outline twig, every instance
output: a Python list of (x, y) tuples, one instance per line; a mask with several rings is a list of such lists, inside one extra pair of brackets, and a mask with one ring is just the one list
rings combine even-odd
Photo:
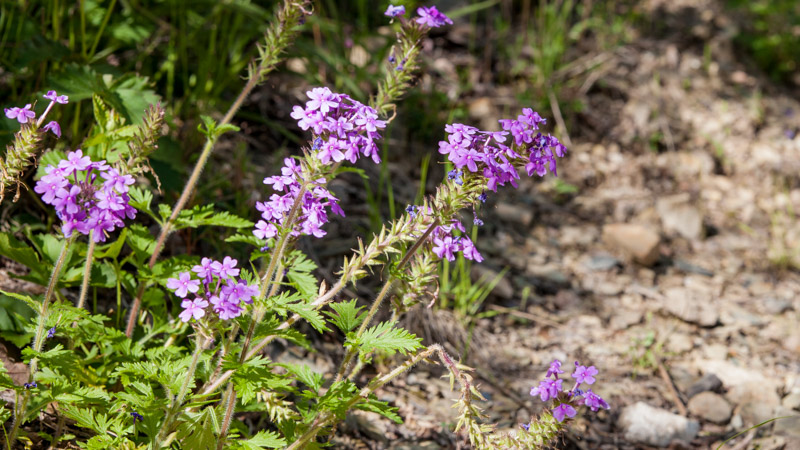
[(662, 361), (658, 361), (658, 367), (659, 373), (661, 377), (664, 381), (667, 386), (670, 393), (673, 398), (673, 401), (679, 412), (683, 416), (687, 416), (688, 413), (686, 407), (683, 403), (677, 390), (671, 378)]
[(532, 321), (537, 322), (556, 328), (563, 328), (563, 325), (553, 320), (537, 314), (517, 310), (497, 305), (489, 305), (489, 309), (495, 310), (501, 312), (515, 316), (521, 318)]

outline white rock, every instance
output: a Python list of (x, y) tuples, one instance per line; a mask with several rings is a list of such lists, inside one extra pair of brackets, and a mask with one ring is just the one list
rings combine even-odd
[(659, 408), (654, 407), (642, 402), (625, 407), (619, 419), (619, 425), (623, 428), (625, 437), (627, 440), (660, 447), (665, 447), (675, 440), (687, 442), (692, 440), (697, 434), (699, 430), (699, 423), (695, 421)]

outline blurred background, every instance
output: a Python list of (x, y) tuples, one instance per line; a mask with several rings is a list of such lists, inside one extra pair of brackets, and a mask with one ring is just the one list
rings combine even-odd
[[(516, 117), (524, 106), (536, 109), (570, 150), (555, 178), (528, 180), (491, 198), (480, 216), (486, 224), (474, 233), (486, 261), (477, 266), (461, 259), (441, 267), (438, 294), (431, 306), (408, 313), (407, 326), (430, 342), (441, 342), (476, 369), (490, 419), (507, 428), (528, 421), (541, 403), (527, 394), (553, 358), (596, 365), (600, 372), (597, 391), (611, 402), (612, 410), (578, 420), (559, 445), (570, 448), (636, 448), (645, 445), (705, 448), (747, 428), (777, 416), (795, 415), (748, 432), (737, 441), (745, 448), (800, 448), (800, 278), (800, 227), (794, 215), (800, 204), (800, 4), (793, 0), (677, 0), (607, 1), (577, 0), (444, 0), (436, 4), (455, 24), (435, 30), (424, 43), (422, 70), (413, 89), (400, 102), (384, 139), (382, 165), (358, 164), (368, 178), (349, 172), (331, 183), (348, 216), (330, 224), (326, 238), (299, 244), (320, 265), (318, 277), (331, 279), (357, 236), (368, 236), (435, 188), (446, 172), (438, 147), (446, 124), (457, 122), (497, 131), (497, 119)], [(53, 0), (0, 2), (0, 105), (23, 106), (51, 88), (70, 96), (70, 104), (53, 111), (65, 135), (44, 145), (59, 150), (80, 148), (95, 124), (91, 96), (97, 95), (129, 124), (140, 124), (146, 105), (160, 101), (166, 109), (169, 128), (151, 162), (161, 181), (163, 202), (174, 203), (205, 139), (197, 130), (201, 114), (220, 118), (242, 87), (245, 71), (278, 1), (232, 1)], [(248, 100), (234, 121), (242, 131), (222, 138), (194, 199), (254, 219), (254, 202), (270, 195), (260, 180), (275, 173), (286, 155), (297, 154), (308, 138), (288, 115), (310, 87), (323, 85), (366, 102), (384, 73), (394, 37), (384, 12), (389, 1), (320, 0), (282, 65)], [(452, 394), (436, 368), (421, 367), (381, 395), (399, 407), (406, 424), (398, 426), (365, 412), (354, 413), (335, 444), (343, 448), (455, 448), (464, 440), (452, 434)], [(49, 228), (55, 218), (27, 189), (17, 203), (3, 202), (0, 229), (23, 235)], [(178, 232), (166, 252), (249, 257), (247, 245), (224, 243), (224, 230), (210, 228)], [(25, 342), (12, 299), (0, 297), (0, 336), (7, 342)], [(666, 438), (635, 433), (642, 406), (667, 411), (661, 428), (677, 430)], [(301, 359), (322, 372), (339, 360), (323, 351), (276, 356)], [(20, 267), (0, 256), (0, 284), (19, 283)], [(0, 118), (0, 145), (8, 145), (19, 125)], [(352, 294), (370, 299), (379, 283), (362, 282)], [(316, 350), (329, 350), (340, 345), (318, 335)], [(96, 309), (105, 312), (117, 305), (101, 297)], [(425, 2), (400, 1), (410, 13)]]

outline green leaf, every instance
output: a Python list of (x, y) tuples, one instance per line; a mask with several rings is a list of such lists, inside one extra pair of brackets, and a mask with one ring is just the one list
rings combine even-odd
[(0, 232), (0, 253), (5, 257), (20, 263), (37, 272), (42, 272), (42, 265), (40, 264), (38, 254), (34, 249), (13, 237), (10, 233)]
[(127, 227), (122, 229), (120, 233), (118, 238), (112, 243), (102, 247), (105, 250), (101, 251), (95, 251), (95, 259), (108, 258), (115, 259), (118, 257), (127, 237), (128, 229)]
[(201, 118), (204, 124), (199, 124), (197, 129), (211, 141), (215, 141), (223, 134), (232, 131), (240, 131), (239, 127), (230, 124), (218, 125), (210, 116), (201, 115)]
[(201, 205), (196, 206), (190, 210), (181, 211), (173, 226), (177, 230), (185, 228), (196, 228), (200, 226), (218, 226), (234, 228), (252, 228), (254, 223), (246, 219), (241, 218), (227, 212), (214, 213), (213, 204)]
[(216, 447), (216, 435), (220, 430), (220, 421), (215, 409), (209, 406), (198, 413), (186, 413), (183, 420), (179, 423), (178, 430), (177, 441), (181, 443), (181, 447), (187, 449), (207, 449)]
[(21, 294), (9, 292), (0, 289), (0, 293), (4, 295), (21, 301), (28, 305), (34, 311), (38, 313), (40, 310), (41, 306), (40, 302), (25, 294)]
[(146, 213), (158, 221), (158, 218), (151, 212), (151, 203), (153, 199), (153, 195), (151, 191), (146, 189), (142, 189), (136, 186), (131, 186), (129, 189), (129, 195), (130, 199), (129, 204), (138, 210)]
[(329, 331), (325, 324), (325, 321), (323, 317), (312, 305), (301, 302), (302, 303), (295, 303), (287, 305), (288, 310), (297, 314), (304, 319), (316, 330), (321, 333), (325, 331)]
[(368, 399), (355, 405), (355, 408), (361, 410), (375, 412), (399, 424), (403, 423), (402, 418), (397, 413), (398, 408), (391, 406), (386, 402), (379, 400), (371, 395)]
[(277, 432), (271, 431), (260, 431), (250, 439), (243, 441), (239, 441), (243, 448), (250, 450), (255, 450), (267, 448), (278, 448), (286, 446), (287, 444), (286, 440), (280, 436)]
[(330, 306), (333, 311), (325, 311), (325, 314), (331, 318), (331, 322), (344, 333), (350, 332), (362, 323), (367, 312), (360, 312), (365, 308), (357, 306), (357, 300), (354, 299), (346, 302), (332, 303)]
[(130, 231), (128, 238), (128, 244), (133, 250), (138, 261), (143, 261), (150, 258), (155, 248), (155, 241), (152, 236), (146, 228), (139, 224), (134, 224), (127, 227)]
[(302, 252), (295, 250), (290, 255), (288, 265), (289, 269), (287, 276), (291, 284), (306, 298), (314, 297), (318, 293), (319, 287), (318, 280), (310, 273), (318, 267), (315, 263), (306, 257)]
[(374, 351), (378, 351), (385, 352), (391, 355), (397, 352), (404, 354), (422, 347), (420, 338), (402, 328), (395, 328), (395, 322), (384, 322), (366, 330), (359, 339), (354, 342), (349, 342), (344, 345), (358, 345), (360, 352), (365, 354)]
[(248, 244), (259, 248), (263, 246), (265, 241), (260, 239), (253, 235), (239, 234), (238, 233), (233, 235), (226, 238), (224, 242), (239, 242)]
[(317, 394), (322, 385), (323, 379), (323, 374), (314, 372), (310, 367), (304, 364), (293, 364), (285, 363), (280, 365), (286, 368), (291, 373), (295, 375), (297, 379), (313, 390)]

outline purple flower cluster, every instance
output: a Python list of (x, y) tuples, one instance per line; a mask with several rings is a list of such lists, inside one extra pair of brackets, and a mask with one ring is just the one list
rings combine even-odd
[[(499, 121), (504, 131), (494, 132), (480, 130), (474, 127), (456, 123), (445, 127), (445, 131), (449, 134), (447, 140), (439, 142), (439, 152), (447, 155), (458, 171), (466, 170), (473, 173), (479, 173), (488, 179), (487, 188), (496, 192), (497, 187), (509, 183), (516, 187), (516, 180), (520, 178), (516, 165), (524, 165), (529, 177), (535, 173), (540, 176), (544, 176), (548, 169), (556, 175), (556, 157), (563, 157), (566, 153), (566, 148), (555, 137), (538, 133), (539, 124), (546, 122), (537, 113), (526, 107), (517, 119), (508, 119)], [(505, 143), (509, 133), (513, 139), (509, 146)]]
[(338, 199), (322, 186), (324, 180), (306, 181), (303, 168), (292, 158), (285, 158), (285, 164), (280, 175), (265, 178), (264, 183), (272, 186), (274, 190), (283, 194), (273, 194), (268, 201), (256, 203), (256, 207), (261, 213), (261, 220), (256, 223), (253, 234), (260, 239), (269, 239), (275, 237), (278, 233), (278, 229), (283, 226), (296, 200), (302, 189), (302, 183), (307, 182), (311, 186), (303, 192), (300, 210), (291, 232), (291, 236), (308, 235), (322, 238), (326, 233), (321, 227), (328, 222), (327, 208), (340, 215), (345, 216), (338, 203)]
[[(431, 240), (433, 244), (433, 251), (439, 258), (451, 261), (455, 261), (455, 253), (460, 251), (466, 259), (473, 260), (477, 262), (483, 261), (483, 258), (476, 248), (474, 244), (465, 234), (465, 229), (463, 225), (460, 221), (456, 220), (450, 225), (436, 227), (431, 234)], [(455, 230), (459, 230), (463, 235), (456, 236), (451, 233)]]
[(381, 136), (378, 130), (385, 128), (386, 123), (379, 119), (377, 111), (343, 94), (334, 93), (325, 87), (317, 87), (306, 93), (309, 99), (304, 108), (295, 105), (290, 116), (298, 121), (298, 126), (304, 130), (310, 129), (315, 136), (322, 139), (314, 139), (313, 154), (324, 164), (337, 163), (346, 159), (354, 164), (361, 156), (372, 158), (375, 163), (380, 163), (376, 142)]
[(94, 242), (105, 242), (108, 233), (113, 232), (118, 227), (124, 227), (124, 218), (134, 219), (137, 211), (129, 205), (128, 187), (135, 182), (131, 175), (123, 175), (103, 161), (92, 162), (90, 156), (84, 156), (81, 149), (68, 153), (67, 159), (60, 161), (57, 166), (49, 165), (46, 169), (46, 174), (35, 184), (34, 191), (40, 194), (44, 202), (54, 206), (59, 217), (63, 220), (62, 231), (66, 237), (70, 237), (74, 231), (87, 235), (94, 230)]
[[(226, 255), (222, 262), (213, 260), (209, 258), (202, 258), (201, 263), (192, 267), (191, 272), (182, 272), (178, 274), (178, 278), (171, 278), (167, 280), (167, 288), (174, 291), (175, 295), (184, 299), (181, 304), (183, 310), (179, 315), (181, 321), (187, 322), (193, 318), (198, 320), (205, 316), (207, 307), (211, 304), (213, 310), (221, 320), (226, 320), (240, 316), (244, 311), (244, 304), (252, 304), (252, 298), (258, 294), (258, 288), (253, 285), (249, 285), (243, 280), (237, 278), (241, 270), (236, 268), (237, 260)], [(186, 298), (189, 294), (195, 295), (194, 299)]]
[(430, 7), (421, 7), (416, 10), (419, 16), (416, 20), (417, 23), (428, 26), (432, 28), (436, 28), (448, 24), (452, 25), (453, 24), (452, 20), (442, 13), (434, 6)]
[(539, 396), (542, 401), (554, 400), (558, 403), (552, 410), (553, 417), (561, 423), (566, 417), (573, 418), (577, 413), (576, 407), (582, 405), (589, 407), (593, 412), (601, 408), (606, 409), (610, 408), (607, 402), (590, 389), (584, 391), (578, 388), (583, 383), (590, 385), (596, 383), (594, 376), (598, 374), (598, 370), (593, 366), (585, 367), (575, 361), (575, 371), (571, 374), (576, 383), (570, 391), (563, 391), (563, 380), (559, 378), (559, 374), (563, 374), (560, 361), (554, 360), (550, 365), (544, 380), (540, 381), (539, 385), (532, 388), (530, 392), (530, 396)]

